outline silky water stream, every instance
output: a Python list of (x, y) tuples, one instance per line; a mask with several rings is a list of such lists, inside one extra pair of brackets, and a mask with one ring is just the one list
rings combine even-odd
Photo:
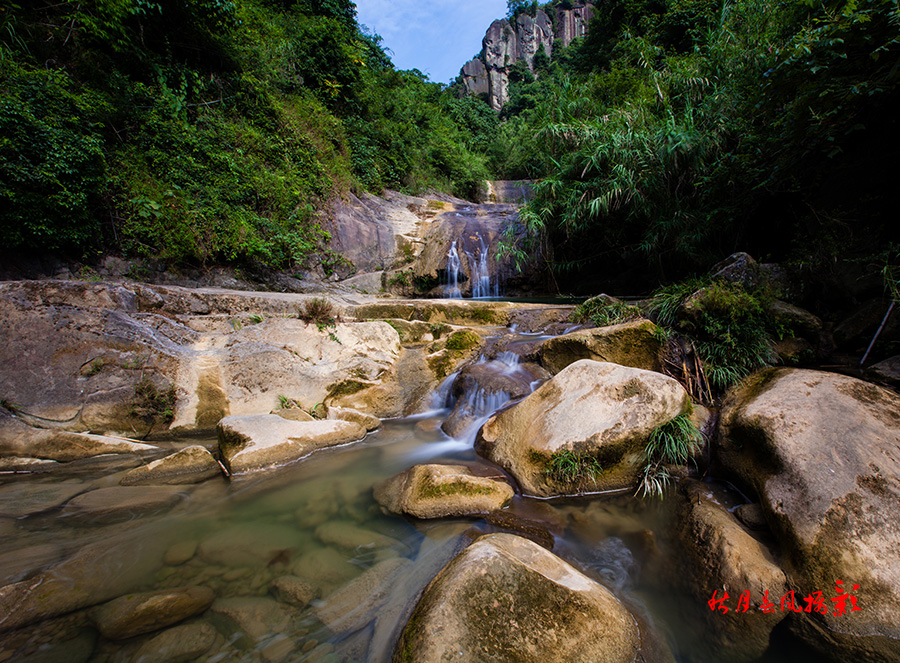
[[(298, 463), (266, 472), (180, 488), (166, 505), (137, 514), (121, 509), (87, 519), (66, 509), (65, 499), (74, 493), (117, 485), (121, 474), (102, 466), (103, 460), (73, 463), (64, 475), (3, 476), (0, 496), (0, 572), (3, 584), (28, 580), (43, 568), (55, 568), (54, 580), (106, 601), (128, 592), (202, 585), (216, 592), (213, 607), (176, 628), (122, 640), (107, 639), (96, 632), (87, 608), (0, 635), (0, 661), (48, 663), (184, 661), (309, 662), (386, 662), (419, 594), (437, 572), (466, 544), (484, 532), (510, 531), (535, 539), (613, 591), (675, 654), (672, 660), (711, 663), (720, 659), (703, 652), (704, 628), (697, 600), (677, 591), (671, 577), (680, 571), (664, 531), (672, 512), (669, 501), (639, 500), (629, 493), (549, 500), (516, 497), (501, 518), (420, 521), (385, 515), (373, 498), (373, 485), (420, 462), (459, 462), (497, 473), (473, 453), (474, 434), (493, 409), (509, 403), (473, 395), (479, 409), (474, 423), (454, 439), (439, 428), (449, 412), (451, 376), (433, 396), (431, 412), (388, 422), (361, 443), (318, 452)], [(516, 371), (519, 363), (514, 342), (489, 362), (499, 371)], [(785, 660), (795, 651), (787, 644), (772, 648), (768, 663)], [(710, 486), (722, 500), (738, 503), (732, 493)], [(520, 335), (520, 344), (534, 343), (536, 335)], [(402, 564), (403, 573), (387, 573)], [(28, 504), (46, 505), (36, 512)]]

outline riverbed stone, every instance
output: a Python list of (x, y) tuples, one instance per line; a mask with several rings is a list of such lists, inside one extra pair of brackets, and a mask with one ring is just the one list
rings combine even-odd
[(0, 486), (0, 516), (11, 518), (19, 518), (56, 508), (77, 495), (86, 492), (91, 486), (80, 481), (44, 482), (23, 481), (10, 482), (6, 485)]
[(327, 418), (330, 420), (336, 420), (347, 421), (358, 424), (364, 428), (368, 432), (374, 431), (381, 427), (381, 421), (378, 417), (355, 410), (351, 408), (343, 408), (334, 406), (328, 408), (328, 414)]
[(199, 555), (205, 562), (225, 567), (240, 568), (264, 568), (278, 558), (289, 556), (303, 544), (304, 534), (292, 527), (275, 524), (256, 522), (245, 522), (224, 528), (212, 534), (201, 542), (198, 549)]
[(414, 611), (395, 649), (394, 661), (428, 663), (449, 660), (476, 663), (488, 661), (515, 661), (523, 663), (629, 663), (635, 660), (641, 648), (641, 638), (635, 619), (609, 591), (545, 549), (526, 539), (508, 534), (491, 534), (479, 539), (450, 562), (429, 585)]
[[(581, 360), (570, 365), (518, 404), (491, 417), (479, 432), (475, 448), (479, 454), (507, 470), (527, 494), (545, 496), (627, 488), (633, 486), (639, 474), (646, 440), (654, 429), (690, 409), (690, 398), (678, 382), (662, 374), (605, 362)], [(587, 458), (595, 459), (602, 469), (599, 473), (585, 473), (571, 482), (552, 474), (550, 467), (555, 454), (573, 454), (582, 462)]]
[(138, 516), (143, 516), (167, 511), (184, 497), (183, 489), (178, 486), (114, 486), (97, 489), (77, 496), (66, 503), (63, 508), (63, 514), (67, 517), (94, 523), (128, 520)]
[(204, 621), (176, 626), (168, 629), (151, 638), (141, 645), (134, 657), (135, 663), (191, 663), (210, 650), (216, 639), (216, 631), (210, 624)]
[(309, 604), (317, 595), (317, 589), (297, 576), (289, 575), (277, 577), (272, 583), (270, 589), (273, 594), (279, 601), (302, 608)]
[(661, 367), (659, 356), (661, 348), (659, 330), (650, 320), (636, 320), (629, 322), (597, 328), (580, 330), (546, 340), (541, 346), (540, 357), (542, 365), (553, 374), (557, 374), (567, 366), (579, 360), (588, 359), (604, 362), (609, 362), (650, 371), (659, 371)]
[(506, 481), (491, 477), (478, 476), (465, 466), (429, 464), (415, 466), (375, 486), (374, 497), (383, 508), (392, 513), (408, 515), (423, 519), (472, 515), (480, 515), (501, 509), (513, 498), (514, 491)]
[(215, 599), (215, 593), (207, 587), (188, 587), (126, 595), (113, 600), (93, 610), (90, 617), (104, 637), (115, 640), (121, 640), (148, 633), (170, 626), (201, 613), (208, 609)]
[(209, 451), (203, 446), (196, 445), (187, 447), (172, 454), (143, 466), (135, 468), (127, 472), (119, 482), (123, 485), (181, 485), (198, 483), (222, 475), (221, 467)]
[(235, 597), (217, 599), (210, 608), (211, 616), (222, 632), (235, 638), (239, 647), (248, 648), (268, 637), (279, 634), (287, 629), (290, 623), (291, 615), (283, 605), (271, 598), (251, 596)]
[(314, 586), (322, 595), (326, 596), (337, 587), (342, 585), (359, 574), (360, 569), (349, 561), (346, 555), (334, 548), (317, 548), (307, 552), (300, 556), (292, 568), (292, 573)]
[(57, 543), (48, 542), (29, 546), (0, 554), (0, 584), (14, 583), (50, 566), (59, 561), (63, 556), (63, 548)]
[(900, 611), (900, 453), (900, 394), (845, 375), (798, 369), (769, 369), (752, 377), (730, 395), (722, 413), (722, 426), (716, 455), (722, 472), (751, 495), (757, 495), (768, 524), (777, 538), (798, 589), (805, 595), (820, 590), (830, 598), (837, 595), (836, 580), (842, 581), (847, 592), (856, 596), (866, 608), (843, 615), (802, 613), (791, 624), (814, 645), (825, 649), (841, 647), (867, 661), (900, 661), (900, 624), (895, 617)]
[(196, 554), (198, 547), (198, 540), (189, 539), (178, 542), (170, 547), (165, 553), (164, 562), (170, 566), (178, 566), (191, 560)]
[(366, 434), (365, 428), (353, 422), (333, 420), (307, 421), (290, 421), (275, 415), (259, 415), (255, 416), (231, 416), (223, 419), (218, 423), (219, 448), (224, 464), (233, 475), (260, 470), (298, 460), (318, 449), (350, 443), (362, 439)]
[(343, 587), (330, 594), (326, 599), (316, 606), (315, 613), (319, 620), (334, 633), (351, 633), (360, 629), (375, 619), (400, 577), (413, 563), (403, 556), (379, 562)]
[(315, 534), (318, 539), (326, 544), (349, 550), (356, 550), (362, 548), (405, 548), (404, 544), (391, 537), (359, 526), (353, 522), (341, 520), (335, 520), (324, 523), (316, 528)]
[[(768, 648), (772, 631), (788, 614), (781, 611), (780, 600), (791, 588), (784, 572), (765, 543), (750, 532), (721, 504), (709, 487), (697, 481), (688, 479), (679, 484), (679, 513), (673, 521), (681, 555), (672, 573), (673, 580), (683, 586), (692, 596), (694, 609), (699, 611), (709, 628), (702, 644), (715, 658), (742, 663), (758, 660)], [(714, 596), (721, 598), (727, 593), (730, 598), (723, 603), (729, 611), (711, 611), (706, 604)], [(737, 612), (738, 599), (745, 592), (749, 592), (749, 611)], [(777, 607), (771, 612), (762, 612), (759, 608), (765, 597)], [(795, 599), (800, 606), (802, 596)]]

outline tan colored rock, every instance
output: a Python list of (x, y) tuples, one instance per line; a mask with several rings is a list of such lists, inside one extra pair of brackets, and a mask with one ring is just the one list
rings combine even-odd
[(221, 467), (209, 451), (204, 446), (190, 446), (166, 457), (128, 471), (119, 482), (123, 485), (180, 485), (198, 483), (222, 475)]
[(507, 482), (493, 478), (477, 476), (463, 465), (417, 465), (376, 486), (375, 499), (387, 510), (393, 513), (410, 515), (419, 518), (436, 518), (452, 516), (480, 515), (501, 509), (513, 498), (514, 492)]
[[(678, 382), (663, 374), (602, 362), (581, 360), (569, 366), (518, 404), (492, 417), (482, 428), (476, 441), (476, 452), (512, 473), (525, 494), (544, 496), (624, 488), (633, 486), (640, 470), (645, 442), (654, 429), (689, 409), (691, 400)], [(549, 470), (554, 454), (567, 452), (578, 455), (581, 460), (595, 459), (603, 471), (598, 474), (584, 473), (580, 479), (570, 482), (559, 479)]]
[(180, 541), (169, 548), (166, 552), (164, 559), (165, 564), (172, 566), (177, 566), (185, 563), (191, 560), (196, 554), (198, 547), (198, 541), (193, 540)]
[(537, 544), (511, 534), (492, 534), (479, 539), (450, 562), (429, 585), (408, 622), (394, 653), (394, 662), (437, 663), (451, 658), (462, 663), (492, 661), (517, 661), (523, 663), (632, 663), (641, 649), (641, 639), (635, 619), (610, 592)]
[[(683, 553), (679, 566), (673, 573), (679, 583), (686, 585), (709, 628), (703, 643), (715, 657), (738, 663), (758, 660), (768, 648), (772, 629), (788, 615), (780, 610), (780, 599), (791, 589), (786, 576), (766, 546), (741, 525), (737, 519), (721, 504), (704, 484), (687, 479), (679, 485), (681, 503), (678, 517), (673, 521), (678, 529), (677, 538)], [(706, 606), (715, 591), (720, 599), (727, 592), (730, 598), (725, 602), (728, 612), (712, 611)], [(736, 611), (739, 597), (745, 592), (749, 592), (749, 612)], [(758, 608), (766, 596), (777, 607), (773, 613), (763, 613)], [(802, 604), (801, 597), (797, 596), (797, 603)]]
[(358, 424), (364, 428), (369, 432), (376, 430), (381, 427), (381, 420), (373, 415), (360, 412), (351, 408), (331, 407), (328, 410), (328, 420), (336, 420), (347, 421)]
[(344, 421), (323, 421), (300, 422), (290, 421), (274, 415), (259, 415), (255, 416), (233, 416), (225, 418), (218, 424), (219, 448), (224, 464), (232, 474), (239, 474), (284, 464), (300, 459), (321, 448), (345, 444), (362, 439), (367, 432), (361, 425)]
[(293, 574), (308, 582), (320, 591), (322, 595), (327, 595), (332, 590), (358, 575), (360, 571), (359, 567), (351, 563), (346, 555), (334, 548), (317, 548), (303, 554), (293, 566)]
[(237, 644), (245, 649), (258, 643), (267, 637), (282, 633), (290, 625), (290, 614), (286, 608), (276, 601), (267, 597), (257, 597), (244, 596), (218, 599), (212, 604), (210, 611), (211, 617), (219, 626), (219, 630), (236, 640)]
[(405, 548), (403, 544), (393, 538), (359, 526), (349, 521), (333, 520), (318, 526), (315, 531), (316, 537), (325, 544), (332, 545), (345, 549), (354, 551), (361, 548)]
[(91, 485), (75, 480), (49, 483), (27, 482), (15, 482), (0, 486), (0, 516), (12, 518), (19, 518), (52, 509), (58, 507), (72, 498), (88, 490)]
[(291, 421), (313, 421), (316, 419), (306, 411), (299, 408), (281, 408), (271, 411), (270, 413)]
[(200, 557), (209, 564), (221, 566), (241, 568), (265, 568), (277, 558), (300, 548), (306, 536), (295, 528), (274, 524), (254, 522), (244, 522), (221, 529), (215, 532), (201, 542), (198, 549)]
[(216, 631), (210, 624), (202, 621), (179, 626), (168, 629), (148, 640), (139, 648), (134, 658), (136, 663), (152, 663), (156, 662), (175, 663), (190, 663), (197, 660), (211, 648), (216, 639)]
[(94, 623), (103, 636), (110, 639), (121, 640), (158, 630), (177, 623), (205, 611), (213, 602), (215, 595), (213, 591), (205, 587), (190, 587), (127, 595), (120, 597), (93, 610), (91, 616)]
[(273, 581), (270, 590), (279, 601), (302, 608), (309, 604), (317, 595), (317, 589), (297, 576), (285, 575), (277, 578)]
[(541, 345), (540, 355), (542, 365), (553, 374), (559, 373), (562, 369), (578, 360), (587, 359), (613, 363), (653, 371), (659, 371), (661, 366), (659, 356), (661, 345), (657, 334), (658, 328), (648, 320), (635, 320), (635, 321), (604, 327), (581, 330), (549, 339)]
[(852, 595), (852, 584), (861, 586), (856, 594), (866, 609), (840, 616), (805, 614), (799, 627), (813, 644), (824, 648), (843, 646), (851, 653), (872, 661), (899, 660), (900, 624), (895, 617), (900, 611), (900, 448), (900, 394), (844, 375), (796, 369), (770, 369), (754, 375), (730, 395), (722, 414), (722, 428), (716, 455), (726, 475), (759, 499), (764, 514), (785, 555), (800, 592), (822, 591), (829, 597), (836, 596), (835, 580), (841, 580)]
[(343, 587), (332, 593), (314, 610), (319, 620), (334, 633), (351, 633), (360, 629), (377, 617), (379, 610), (385, 603), (395, 585), (406, 570), (413, 565), (408, 558), (398, 557), (381, 562), (372, 567)]
[(104, 522), (130, 520), (134, 517), (167, 511), (184, 497), (183, 489), (177, 486), (114, 486), (94, 490), (77, 496), (66, 503), (63, 510), (66, 516), (92, 522)]

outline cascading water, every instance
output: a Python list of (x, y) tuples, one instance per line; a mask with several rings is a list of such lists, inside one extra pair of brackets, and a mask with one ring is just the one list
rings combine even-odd
[(472, 298), (499, 297), (499, 282), (491, 283), (491, 276), (489, 262), (489, 247), (485, 243), (483, 238), (478, 234), (479, 248), (477, 257), (473, 259), (472, 254), (468, 254), (470, 258), (470, 262), (474, 265), (472, 279)]
[(457, 243), (455, 239), (451, 245), (450, 250), (447, 255), (448, 260), (447, 264), (448, 286), (446, 293), (446, 297), (451, 298), (461, 298), (462, 294), (459, 285), (458, 280), (461, 263), (460, 257), (457, 248)]

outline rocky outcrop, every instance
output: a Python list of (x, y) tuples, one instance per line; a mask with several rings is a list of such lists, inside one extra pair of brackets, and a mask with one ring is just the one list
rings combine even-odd
[(549, 60), (555, 47), (566, 47), (576, 38), (585, 36), (588, 25), (594, 14), (593, 4), (589, 2), (574, 2), (567, 8), (556, 8), (555, 24), (543, 9), (538, 9), (534, 16), (521, 12), (512, 22), (505, 18), (494, 21), (488, 29), (483, 40), (483, 48), (480, 55), (463, 66), (459, 76), (468, 94), (485, 95), (491, 107), (499, 112), (508, 100), (509, 67), (519, 61), (524, 62), (529, 70), (534, 70), (534, 57), (542, 49)]
[(637, 320), (630, 322), (598, 328), (581, 330), (546, 340), (540, 348), (540, 359), (543, 366), (554, 375), (574, 362), (583, 359), (608, 362), (651, 371), (659, 371), (661, 367), (659, 355), (661, 346), (658, 327), (648, 320)]
[(900, 355), (883, 360), (873, 365), (866, 369), (866, 376), (873, 381), (889, 385), (895, 388), (900, 388)]
[(494, 477), (478, 476), (465, 466), (457, 465), (417, 465), (376, 486), (374, 494), (375, 498), (383, 508), (392, 513), (409, 515), (422, 519), (458, 516), (479, 515), (499, 510), (513, 498), (514, 492), (507, 482)]
[[(897, 507), (900, 496), (900, 397), (895, 392), (843, 375), (795, 369), (771, 369), (757, 375), (731, 396), (722, 414), (722, 429), (717, 455), (723, 472), (758, 497), (766, 520), (777, 537), (801, 593), (825, 592), (829, 614), (805, 613), (794, 615), (793, 626), (813, 644), (825, 648), (842, 646), (870, 661), (900, 661), (900, 627), (895, 617), (900, 607), (900, 518)], [(835, 581), (842, 581), (845, 593), (859, 597), (860, 610), (836, 616), (832, 599), (840, 594)]]
[[(475, 451), (512, 473), (525, 493), (543, 496), (626, 488), (632, 486), (637, 478), (646, 440), (654, 429), (689, 409), (691, 400), (679, 383), (670, 377), (658, 373), (590, 360), (580, 360), (570, 365), (519, 403), (489, 419), (478, 434)], [(563, 470), (566, 465), (572, 467), (572, 473)]]
[(259, 415), (242, 417), (234, 416), (223, 418), (218, 424), (219, 450), (224, 464), (230, 473), (239, 474), (284, 464), (300, 459), (321, 448), (345, 444), (362, 439), (366, 434), (366, 429), (357, 423), (337, 420), (305, 421), (291, 421), (275, 415)]
[[(697, 481), (687, 480), (679, 485), (679, 513), (673, 521), (676, 539), (682, 554), (671, 574), (672, 580), (690, 593), (697, 608), (709, 626), (710, 638), (703, 643), (715, 657), (737, 663), (758, 660), (768, 648), (772, 629), (788, 615), (781, 611), (780, 600), (790, 589), (787, 577), (763, 542), (744, 528), (707, 486)], [(729, 598), (721, 603), (727, 610), (710, 610), (707, 606), (714, 593), (719, 600), (727, 594)], [(772, 612), (764, 612), (759, 609), (765, 597), (777, 607)], [(741, 607), (737, 604), (746, 591), (747, 604)], [(803, 597), (796, 597), (799, 605)]]
[(221, 469), (218, 463), (212, 455), (204, 446), (190, 446), (166, 457), (128, 471), (119, 482), (123, 485), (143, 485), (150, 484), (173, 485), (198, 483), (214, 477), (221, 476)]
[(641, 647), (641, 638), (635, 619), (608, 590), (533, 542), (510, 534), (492, 534), (479, 539), (449, 563), (429, 585), (410, 618), (395, 649), (394, 663), (420, 662), (429, 663), (452, 659), (464, 663), (488, 661), (519, 661), (523, 663), (629, 663), (635, 660)]

